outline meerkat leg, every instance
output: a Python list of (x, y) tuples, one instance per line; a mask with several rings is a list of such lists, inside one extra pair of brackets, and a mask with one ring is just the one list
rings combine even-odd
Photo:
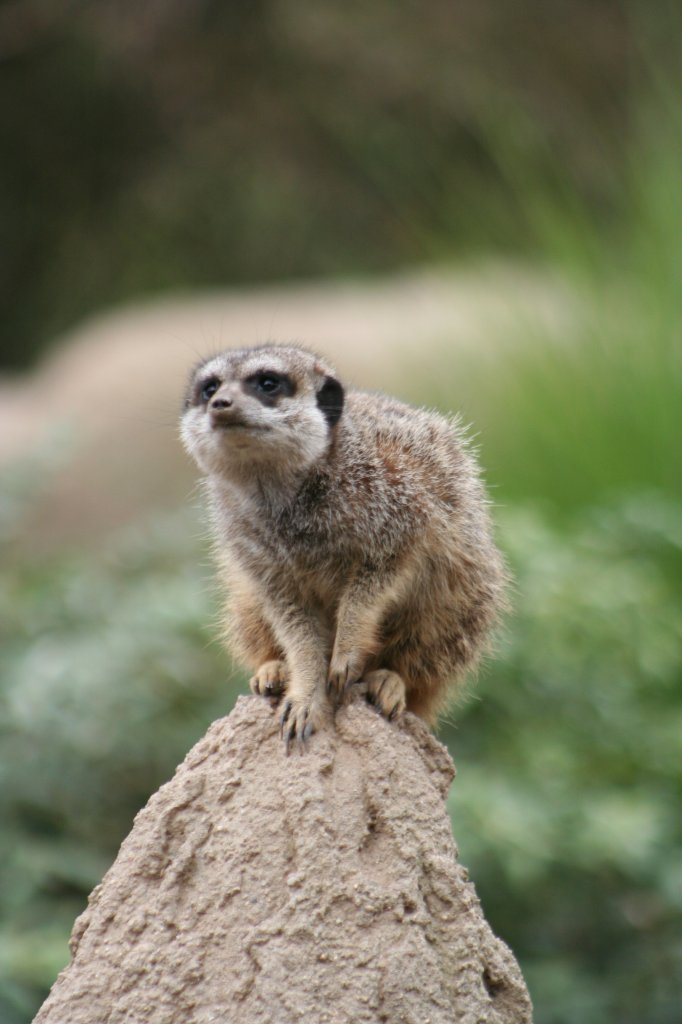
[(339, 618), (334, 646), (327, 679), (327, 691), (333, 702), (340, 703), (347, 688), (361, 679), (369, 658), (376, 650), (378, 628), (384, 605), (366, 606), (362, 607), (351, 599), (342, 610)]
[(392, 720), (398, 717), (406, 710), (406, 688), (403, 679), (397, 672), (387, 669), (379, 669), (367, 673), (364, 677), (363, 681), (366, 687), (366, 694), (368, 702), (374, 704), (384, 717)]
[(296, 742), (301, 750), (312, 734), (321, 728), (330, 720), (330, 711), (325, 690), (328, 645), (317, 621), (311, 616), (299, 610), (293, 602), (281, 609), (271, 610), (272, 627), (279, 644), (285, 652), (287, 672), (286, 687), (281, 706), (280, 729), (287, 753), (292, 742)]
[[(277, 643), (270, 624), (264, 616), (261, 596), (254, 590), (253, 585), (242, 577), (233, 569), (230, 574), (224, 573), (225, 582), (229, 595), (225, 603), (223, 640), (234, 656), (255, 671), (249, 683), (251, 690), (255, 693), (267, 696), (282, 692), (286, 678), (283, 652)], [(276, 663), (281, 663), (282, 668), (276, 669)], [(278, 688), (278, 679), (283, 684)]]
[(310, 665), (292, 664), (291, 677), (281, 704), (280, 732), (287, 752), (294, 740), (302, 749), (311, 736), (330, 721), (330, 710), (324, 687), (324, 665), (312, 665), (315, 659), (311, 659)]
[(327, 692), (333, 701), (340, 702), (347, 688), (362, 678), (369, 659), (377, 651), (379, 629), (387, 607), (396, 600), (409, 579), (409, 570), (406, 566), (401, 573), (382, 578), (368, 573), (357, 578), (344, 594), (338, 609), (336, 635), (327, 680)]
[[(288, 754), (291, 742), (296, 742), (301, 749), (311, 736), (329, 722), (330, 716), (329, 706), (324, 689), (324, 674), (319, 675), (318, 671), (306, 672), (300, 665), (298, 671), (292, 668), (292, 676), (281, 705), (280, 731)], [(316, 676), (318, 681), (312, 681)]]
[(289, 676), (286, 661), (277, 659), (264, 662), (250, 679), (249, 684), (251, 690), (254, 694), (270, 698), (280, 697), (285, 691)]

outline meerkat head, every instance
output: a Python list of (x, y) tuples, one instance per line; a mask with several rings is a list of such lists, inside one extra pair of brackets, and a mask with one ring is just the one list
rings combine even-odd
[(205, 473), (232, 479), (269, 470), (281, 472), (304, 470), (321, 458), (329, 446), (333, 430), (342, 415), (344, 392), (332, 369), (314, 354), (294, 346), (268, 345), (249, 349), (229, 350), (209, 359), (195, 367), (188, 386), (181, 423), (181, 438), (186, 449)]

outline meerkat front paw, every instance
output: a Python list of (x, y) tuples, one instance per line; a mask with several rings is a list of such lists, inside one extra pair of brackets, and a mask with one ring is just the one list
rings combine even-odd
[(249, 680), (250, 689), (254, 694), (270, 698), (281, 696), (285, 691), (289, 676), (286, 664), (283, 660), (272, 660), (262, 664), (257, 670), (253, 677)]
[(388, 669), (379, 669), (366, 674), (364, 679), (367, 689), (367, 700), (376, 706), (383, 716), (391, 720), (395, 719), (405, 711), (406, 703), (406, 694), (404, 681), (398, 673)]
[(352, 655), (346, 657), (334, 655), (330, 665), (327, 682), (327, 693), (333, 703), (338, 704), (342, 701), (347, 688), (361, 679), (364, 663)]
[(283, 700), (280, 722), (280, 735), (284, 739), (286, 753), (289, 753), (290, 745), (295, 741), (299, 748), (302, 754), (309, 738), (326, 724), (330, 718), (329, 709), (325, 702), (320, 702), (319, 699), (302, 700), (289, 696)]

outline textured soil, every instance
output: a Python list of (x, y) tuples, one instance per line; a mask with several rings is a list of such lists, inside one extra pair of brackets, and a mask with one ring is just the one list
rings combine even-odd
[(389, 725), (361, 701), (337, 713), (336, 730), (313, 737), (307, 754), (286, 756), (277, 733), (277, 714), (260, 698), (242, 697), (231, 715), (214, 723), (167, 784), (156, 793), (139, 815), (115, 862), (73, 928), (71, 961), (35, 1019), (37, 1024), (203, 1024), (226, 1021), (260, 1024), (388, 1022), (392, 1024), (526, 1024), (531, 1021), (530, 1001), (519, 968), (508, 948), (491, 933), (465, 869), (459, 864), (444, 800), (455, 771), (448, 754), (417, 719), (407, 714), (399, 725)]

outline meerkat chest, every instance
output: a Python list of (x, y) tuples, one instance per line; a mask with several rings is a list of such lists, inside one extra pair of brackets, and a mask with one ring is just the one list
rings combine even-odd
[(219, 506), (220, 532), (241, 563), (247, 561), (253, 571), (295, 571), (303, 578), (340, 580), (358, 563), (389, 557), (403, 546), (415, 522), (415, 504), (410, 502), (407, 511), (401, 506), (402, 495), (397, 488), (388, 486), (369, 468), (359, 473), (347, 473), (343, 478), (321, 473), (312, 474), (287, 498), (273, 492), (234, 493), (223, 497)]
[(255, 574), (262, 575), (271, 572), (297, 572), (302, 578), (319, 576), (339, 562), (339, 551), (344, 545), (344, 532), (321, 507), (311, 508), (309, 504), (294, 501), (286, 503), (268, 503), (252, 499), (223, 502), (216, 517), (221, 538), (237, 560)]
[(352, 575), (354, 560), (352, 556), (335, 554), (328, 545), (322, 544), (308, 533), (279, 527), (271, 521), (253, 520), (236, 524), (231, 531), (226, 553), (228, 564), (232, 563), (251, 580), (256, 589), (319, 610), (329, 622), (333, 621), (344, 582)]

